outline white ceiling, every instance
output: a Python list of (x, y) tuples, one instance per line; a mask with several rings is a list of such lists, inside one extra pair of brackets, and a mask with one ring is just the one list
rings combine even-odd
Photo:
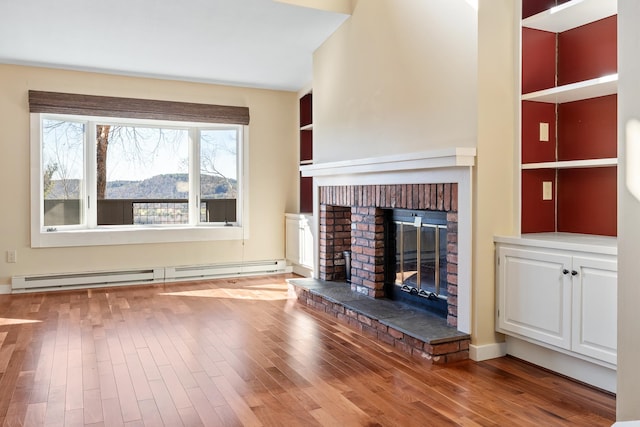
[(349, 16), (268, 0), (0, 0), (0, 63), (21, 64), (223, 84), (295, 91), (311, 84), (312, 53)]

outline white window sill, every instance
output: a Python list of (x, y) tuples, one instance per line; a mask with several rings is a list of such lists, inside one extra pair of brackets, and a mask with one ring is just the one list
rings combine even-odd
[(248, 238), (248, 231), (246, 227), (232, 226), (167, 227), (163, 226), (152, 226), (148, 227), (103, 227), (99, 229), (85, 230), (68, 230), (49, 232), (33, 232), (31, 246), (35, 248), (42, 247), (70, 247), (139, 244), (158, 243), (171, 243), (222, 240), (240, 240)]

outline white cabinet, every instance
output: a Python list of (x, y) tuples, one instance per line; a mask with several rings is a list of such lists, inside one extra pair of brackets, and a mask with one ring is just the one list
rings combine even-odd
[(510, 247), (498, 247), (498, 281), (499, 285), (498, 316), (498, 328), (503, 332), (512, 332), (569, 350), (571, 343), (571, 279), (562, 273), (571, 267), (571, 256), (550, 252), (518, 249)]
[(573, 257), (573, 270), (577, 273), (573, 278), (572, 317), (572, 350), (616, 365), (617, 319), (617, 261), (610, 259), (601, 259), (589, 257)]
[(615, 253), (615, 240), (602, 237), (586, 237), (602, 245), (584, 245), (559, 244), (530, 237), (497, 239), (497, 319), (496, 328), (499, 332), (549, 345), (612, 365), (616, 364), (617, 317), (617, 263)]
[(301, 238), (300, 233), (300, 224), (298, 219), (294, 219), (286, 217), (285, 222), (286, 242), (285, 246), (286, 258), (289, 262), (296, 264), (300, 263), (300, 242)]
[(286, 257), (288, 261), (292, 263), (296, 273), (307, 276), (313, 271), (314, 261), (314, 239), (312, 229), (313, 217), (309, 215), (293, 214), (285, 214), (285, 230), (286, 234), (285, 247)]

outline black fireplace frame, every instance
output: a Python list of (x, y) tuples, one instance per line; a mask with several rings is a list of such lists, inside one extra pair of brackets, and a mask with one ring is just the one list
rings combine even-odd
[[(396, 256), (396, 222), (415, 223), (416, 219), (423, 224), (447, 226), (447, 215), (444, 211), (398, 209), (384, 209), (384, 239), (385, 243), (384, 262), (385, 277), (384, 282), (384, 293), (387, 298), (404, 302), (416, 307), (429, 311), (440, 317), (446, 318), (448, 314), (448, 303), (446, 295), (437, 295), (433, 293), (419, 294), (417, 289), (404, 289), (396, 283), (396, 267), (397, 263)], [(446, 283), (446, 276), (443, 281)]]

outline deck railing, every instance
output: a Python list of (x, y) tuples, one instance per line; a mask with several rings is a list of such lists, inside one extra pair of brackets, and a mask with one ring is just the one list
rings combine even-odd
[[(98, 225), (156, 224), (185, 224), (189, 222), (188, 213), (188, 199), (104, 199), (98, 201), (97, 209)], [(44, 202), (45, 213), (45, 226), (67, 225), (80, 223), (80, 204), (78, 199), (51, 199)], [(236, 199), (203, 199), (200, 204), (200, 222), (226, 222), (231, 223), (236, 222)]]

